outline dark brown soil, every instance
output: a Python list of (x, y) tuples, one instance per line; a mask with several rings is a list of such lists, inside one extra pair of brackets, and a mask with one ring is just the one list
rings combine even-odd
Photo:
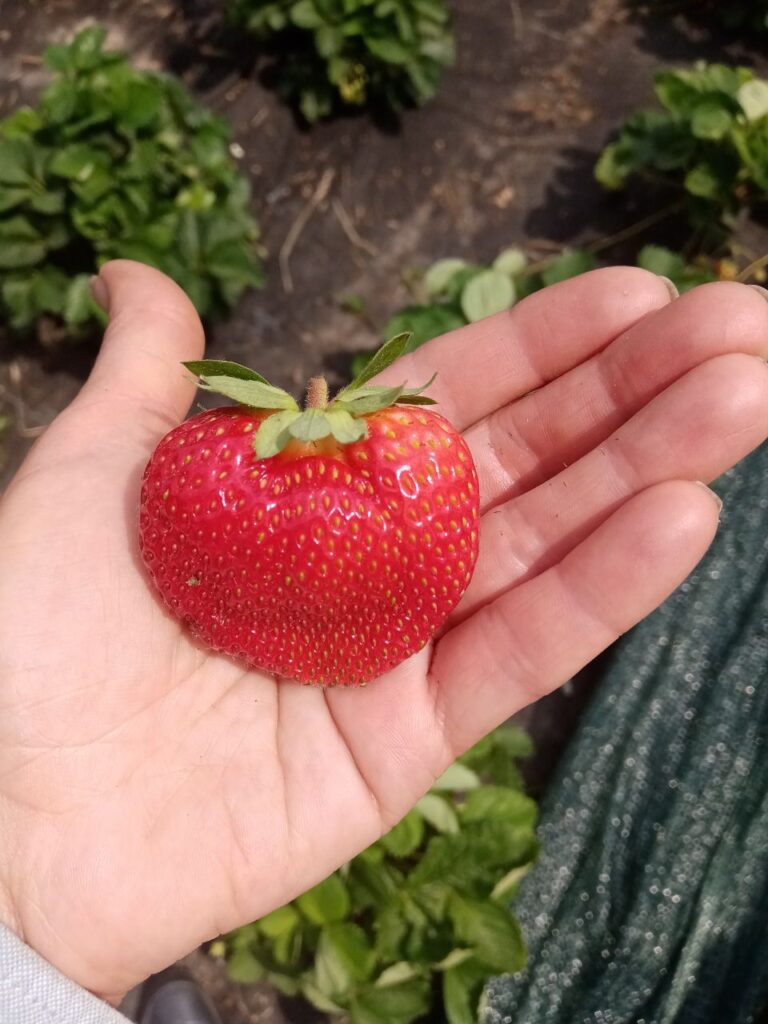
[[(305, 130), (253, 74), (253, 56), (247, 41), (222, 29), (219, 0), (0, 0), (0, 116), (36, 95), (45, 78), (38, 58), (44, 46), (96, 18), (109, 27), (109, 43), (127, 49), (138, 64), (176, 70), (205, 102), (230, 119), (254, 188), (254, 203), (268, 251), (265, 288), (244, 298), (230, 320), (209, 331), (209, 353), (255, 365), (279, 385), (295, 388), (321, 368), (333, 378), (345, 374), (345, 354), (373, 344), (386, 318), (408, 300), (403, 273), (449, 254), (489, 260), (503, 247), (523, 242), (546, 252), (554, 244), (575, 243), (612, 234), (654, 208), (653, 196), (630, 199), (605, 194), (591, 178), (596, 154), (630, 109), (652, 98), (651, 76), (657, 65), (701, 58), (739, 60), (768, 71), (767, 58), (706, 29), (692, 30), (681, 15), (657, 20), (630, 14), (627, 0), (454, 0), (459, 58), (434, 103), (385, 126), (361, 114)], [(0, 336), (0, 414), (14, 419), (0, 446), (0, 486), (8, 480), (36, 435), (76, 393), (93, 358), (94, 346), (50, 352)], [(215, 997), (227, 1024), (272, 1024), (286, 1019), (272, 994), (227, 983), (220, 965), (196, 953), (189, 963)], [(532, 783), (540, 788), (584, 701), (584, 684), (539, 703), (525, 718), (539, 745)], [(288, 260), (279, 256), (293, 225), (310, 203), (314, 209)], [(359, 296), (367, 312), (368, 324), (341, 310), (340, 299)], [(638, 241), (610, 255), (630, 259)], [(746, 242), (766, 247), (760, 234)], [(317, 203), (322, 186), (328, 195)]]

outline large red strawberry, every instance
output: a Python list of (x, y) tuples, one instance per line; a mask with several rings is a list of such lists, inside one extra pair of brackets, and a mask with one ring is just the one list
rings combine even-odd
[(387, 344), (354, 382), (329, 402), (324, 380), (312, 380), (303, 412), (289, 394), (268, 384), (259, 374), (231, 362), (205, 361), (186, 364), (203, 386), (241, 403), (197, 415), (166, 435), (145, 470), (141, 495), (140, 540), (144, 562), (167, 607), (208, 645), (268, 672), (311, 684), (361, 684), (382, 674), (424, 646), (464, 594), (477, 558), (479, 505), (476, 473), (466, 443), (443, 417), (425, 407), (433, 402), (416, 389), (373, 386), (367, 382), (401, 353), (408, 336), (400, 336)]

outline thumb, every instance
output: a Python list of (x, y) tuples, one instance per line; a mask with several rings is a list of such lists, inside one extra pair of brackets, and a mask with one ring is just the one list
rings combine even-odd
[(90, 376), (70, 409), (73, 416), (83, 415), (88, 409), (97, 416), (100, 429), (108, 433), (113, 426), (124, 435), (132, 429), (144, 446), (154, 443), (185, 416), (195, 392), (194, 383), (181, 365), (182, 361), (200, 358), (204, 348), (203, 329), (194, 306), (180, 287), (164, 274), (148, 266), (128, 260), (116, 260), (104, 265), (92, 285), (94, 297), (109, 313), (109, 322), (100, 351)]

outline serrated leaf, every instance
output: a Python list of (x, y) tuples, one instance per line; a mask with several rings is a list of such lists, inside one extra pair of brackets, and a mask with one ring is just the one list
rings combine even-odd
[(312, 442), (326, 437), (332, 432), (332, 425), (328, 419), (326, 411), (318, 408), (309, 408), (300, 413), (298, 417), (292, 419), (288, 427), (289, 433), (298, 440), (305, 442)]
[(229, 376), (237, 379), (257, 381), (264, 384), (269, 385), (269, 383), (263, 376), (249, 368), (234, 362), (222, 360), (198, 360), (182, 362), (185, 367), (196, 376)]
[(460, 814), (463, 822), (475, 822), (487, 820), (504, 821), (522, 827), (532, 829), (536, 821), (537, 809), (535, 802), (521, 792), (507, 787), (488, 785), (477, 789), (469, 793), (461, 808)]
[(433, 793), (428, 793), (418, 801), (416, 807), (425, 819), (436, 831), (446, 834), (457, 833), (459, 829), (458, 819), (454, 808), (448, 801)]
[(381, 837), (380, 842), (391, 855), (401, 858), (409, 856), (419, 847), (424, 835), (424, 820), (419, 811), (416, 809), (411, 811), (396, 825), (387, 833)]
[(459, 270), (464, 269), (467, 265), (465, 260), (458, 258), (447, 258), (436, 261), (428, 270), (424, 278), (424, 284), (427, 294), (432, 297), (441, 295)]
[(352, 382), (349, 386), (350, 391), (361, 387), (378, 374), (395, 362), (405, 352), (411, 333), (403, 332), (390, 339), (374, 354), (363, 370)]
[(445, 972), (443, 976), (443, 999), (447, 1024), (476, 1024), (479, 1018), (479, 1004), (484, 984), (488, 975), (488, 969), (478, 962), (476, 958), (470, 957)]
[(348, 892), (345, 884), (337, 874), (332, 874), (326, 879), (297, 898), (296, 903), (304, 916), (313, 923), (320, 925), (330, 924), (343, 921), (348, 915), (350, 911), (350, 904)]
[(383, 986), (369, 985), (357, 990), (352, 1003), (352, 1016), (356, 1024), (410, 1024), (426, 1013), (430, 1004), (430, 994), (429, 983), (426, 978), (414, 978), (400, 984)]
[(209, 376), (205, 375), (200, 377), (198, 386), (205, 390), (212, 391), (230, 398), (241, 404), (257, 409), (280, 409), (298, 411), (298, 406), (295, 400), (286, 392), (276, 387), (253, 380), (245, 380), (235, 377), (215, 375)]
[(334, 409), (330, 408), (325, 411), (326, 418), (331, 426), (331, 432), (336, 440), (343, 444), (354, 443), (367, 437), (368, 429), (365, 420), (353, 417), (350, 413), (342, 409)]
[(455, 895), (451, 902), (450, 912), (457, 938), (472, 948), (479, 961), (496, 971), (511, 972), (521, 970), (525, 965), (527, 953), (520, 926), (507, 909), (495, 903), (473, 900)]
[(434, 782), (431, 788), (434, 792), (447, 790), (460, 792), (478, 788), (481, 784), (481, 780), (475, 772), (456, 761)]
[(374, 961), (373, 952), (363, 931), (359, 926), (349, 923), (329, 925), (323, 928), (318, 939), (314, 969), (314, 982), (322, 993), (334, 1000), (342, 999), (355, 984), (370, 978), (373, 970)]
[(507, 274), (492, 269), (483, 271), (472, 278), (461, 293), (461, 308), (469, 322), (475, 322), (508, 309), (515, 301), (515, 289), (514, 284)]

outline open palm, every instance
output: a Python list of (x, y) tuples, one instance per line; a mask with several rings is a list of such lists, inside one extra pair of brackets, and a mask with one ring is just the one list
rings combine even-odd
[(200, 648), (163, 609), (149, 587), (136, 552), (139, 476), (158, 439), (183, 417), (194, 391), (178, 362), (200, 356), (202, 331), (187, 298), (161, 274), (136, 264), (118, 261), (101, 271), (110, 296), (111, 323), (96, 367), (78, 397), (38, 442), (0, 504), (0, 916), (61, 971), (110, 999), (204, 940), (268, 912), (318, 881), (375, 839), (405, 813), (457, 755), (517, 709), (554, 688), (664, 599), (700, 559), (717, 526), (718, 504), (696, 481), (713, 479), (768, 436), (768, 304), (756, 291), (737, 285), (709, 285), (671, 304), (664, 281), (628, 267), (598, 271), (531, 296), (513, 310), (434, 341), (386, 372), (385, 379), (418, 381), (440, 371), (432, 394), (472, 447), (479, 474), (483, 515), (479, 564), (468, 593), (438, 641), (366, 689), (327, 691), (281, 683)]

